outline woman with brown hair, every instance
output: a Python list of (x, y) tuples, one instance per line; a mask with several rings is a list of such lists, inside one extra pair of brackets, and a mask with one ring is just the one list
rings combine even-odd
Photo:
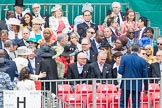
[(127, 32), (129, 29), (133, 29), (135, 31), (137, 28), (137, 22), (135, 20), (135, 14), (134, 10), (130, 9), (127, 9), (126, 14), (126, 21), (123, 22), (121, 26), (121, 30), (119, 31), (121, 31), (121, 35), (124, 36), (126, 36)]
[(21, 64), (17, 65), (18, 70), (20, 70), (20, 73), (18, 79), (19, 77), (19, 80), (15, 89), (18, 90), (35, 90), (35, 85), (34, 81), (30, 80), (30, 75), (28, 67), (28, 60), (24, 58), (24, 59), (21, 60)]

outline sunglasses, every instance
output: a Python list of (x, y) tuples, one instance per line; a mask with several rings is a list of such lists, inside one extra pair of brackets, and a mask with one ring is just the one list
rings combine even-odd
[(92, 32), (88, 31), (88, 33), (95, 34), (95, 32)]
[(135, 32), (129, 32), (129, 34), (135, 34)]
[(162, 45), (162, 43), (157, 43), (157, 45)]

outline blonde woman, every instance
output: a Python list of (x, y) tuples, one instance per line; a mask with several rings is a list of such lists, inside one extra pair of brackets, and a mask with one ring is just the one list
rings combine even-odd
[(55, 7), (54, 7), (51, 9), (52, 15), (53, 16), (49, 17), (49, 26), (53, 31), (54, 33), (59, 34), (63, 32), (63, 30), (69, 30), (70, 29), (70, 25), (67, 17), (63, 17), (63, 15), (62, 6), (60, 4), (56, 4)]
[(146, 54), (146, 59), (147, 63), (151, 64), (157, 61), (155, 56), (153, 56), (153, 47), (151, 45), (147, 45), (145, 46)]

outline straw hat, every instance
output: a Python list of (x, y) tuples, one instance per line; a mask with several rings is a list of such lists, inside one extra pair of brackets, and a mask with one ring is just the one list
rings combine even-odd
[(16, 58), (12, 60), (16, 63), (16, 65), (18, 72), (19, 74), (20, 72), (24, 67), (28, 67), (28, 63), (29, 63), (27, 59), (20, 57)]
[(19, 19), (13, 18), (9, 18), (9, 20), (5, 23), (8, 25), (16, 25), (20, 26), (20, 22), (21, 23)]
[(62, 6), (60, 4), (56, 4), (51, 10), (51, 12), (58, 11), (56, 10), (62, 9)]
[(18, 47), (16, 51), (16, 54), (19, 55), (28, 55), (32, 54), (32, 51), (25, 46), (20, 46), (22, 47)]
[(44, 19), (40, 18), (34, 18), (33, 20), (32, 18), (32, 23), (41, 24), (45, 23)]
[(63, 53), (64, 49), (62, 46), (54, 46), (53, 45), (52, 50), (56, 51), (56, 55), (55, 55), (51, 58), (55, 58), (59, 56)]

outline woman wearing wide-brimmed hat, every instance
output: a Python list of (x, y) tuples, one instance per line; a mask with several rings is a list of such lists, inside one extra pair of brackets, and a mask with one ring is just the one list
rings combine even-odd
[(15, 18), (10, 18), (7, 22), (7, 26), (8, 24), (11, 28), (12, 29), (8, 31), (8, 35), (9, 33), (8, 38), (12, 40), (13, 39), (21, 39), (22, 38), (22, 34), (20, 30), (20, 22), (21, 24), (20, 20), (19, 20)]
[[(44, 78), (41, 79), (44, 80), (53, 80), (58, 79), (57, 65), (55, 60), (52, 59), (52, 55), (53, 57), (56, 53), (55, 51), (51, 49), (51, 47), (47, 45), (44, 45), (42, 46), (38, 49), (36, 50), (36, 54), (42, 58), (41, 62), (40, 63), (40, 72), (39, 70), (40, 74), (42, 72), (46, 72), (47, 76)], [(44, 83), (43, 84), (44, 87), (42, 87), (46, 89), (44, 90), (50, 90), (51, 92), (56, 94), (56, 86), (55, 82), (50, 82), (52, 83), (46, 82)]]
[(52, 28), (53, 32), (57, 34), (59, 34), (63, 32), (61, 31), (68, 29), (69, 31), (70, 25), (67, 17), (63, 17), (63, 15), (62, 6), (60, 4), (56, 4), (51, 10), (51, 11), (53, 14), (52, 15), (54, 16), (49, 17), (49, 27)]

